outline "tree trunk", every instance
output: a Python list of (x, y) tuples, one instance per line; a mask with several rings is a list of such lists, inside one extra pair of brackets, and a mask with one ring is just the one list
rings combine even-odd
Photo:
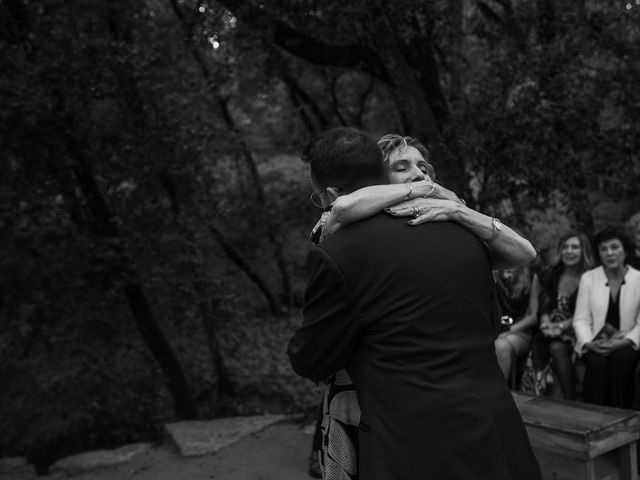
[[(114, 261), (122, 275), (128, 280), (124, 288), (124, 292), (130, 306), (140, 334), (166, 378), (168, 387), (173, 399), (175, 412), (179, 419), (196, 419), (198, 415), (181, 366), (169, 343), (164, 336), (151, 311), (141, 283), (135, 270), (120, 243), (120, 234), (106, 202), (99, 189), (94, 176), (86, 161), (82, 158), (75, 141), (67, 131), (66, 136), (69, 153), (74, 163), (73, 168), (79, 188), (86, 200), (90, 212), (93, 218), (93, 229), (98, 235), (111, 239), (110, 248), (115, 252)], [(65, 118), (65, 124), (70, 125), (69, 119)]]
[(450, 78), (450, 102), (454, 113), (463, 97), (461, 73), (462, 72), (464, 59), (462, 51), (463, 47), (463, 9), (462, 0), (450, 0), (448, 10), (449, 26), (450, 30), (449, 39), (450, 50), (445, 61), (448, 67)]
[[(57, 117), (55, 124), (59, 131), (59, 137), (65, 143), (66, 153), (70, 161), (69, 169), (73, 174), (76, 180), (62, 180), (59, 174), (57, 179), (66, 184), (61, 189), (61, 194), (66, 198), (76, 198), (75, 189), (79, 190), (86, 203), (89, 218), (88, 225), (84, 222), (73, 201), (69, 212), (70, 218), (78, 223), (79, 227), (85, 228), (107, 240), (113, 255), (115, 267), (127, 281), (124, 292), (132, 310), (139, 331), (166, 378), (177, 416), (182, 419), (197, 419), (197, 413), (181, 367), (171, 347), (163, 335), (150, 309), (141, 283), (131, 263), (131, 259), (126, 258), (121, 242), (121, 236), (117, 225), (102, 194), (85, 154), (81, 149), (75, 136), (77, 122), (65, 109), (65, 95), (52, 87), (51, 92), (56, 101), (52, 111)], [(29, 27), (28, 11), (24, 2), (17, 0), (6, 2), (12, 13), (24, 29)], [(31, 55), (37, 47), (36, 43), (32, 44), (27, 34), (23, 40)], [(111, 29), (115, 25), (110, 23)]]
[(248, 168), (258, 204), (262, 217), (266, 220), (265, 225), (267, 236), (274, 249), (275, 256), (281, 278), (281, 287), (282, 297), (286, 305), (291, 306), (293, 303), (292, 282), (290, 277), (282, 243), (278, 238), (273, 224), (268, 220), (267, 201), (262, 182), (259, 176), (255, 160), (248, 146), (244, 140), (235, 123), (228, 107), (228, 102), (221, 101), (220, 104), (227, 127), (236, 135), (240, 142), (245, 162)]
[[(193, 280), (194, 290), (198, 296), (197, 303), (207, 341), (207, 345), (210, 353), (213, 371), (217, 379), (217, 396), (230, 397), (235, 397), (235, 387), (228, 372), (220, 349), (215, 321), (215, 310), (210, 309), (210, 288), (205, 281)], [(204, 278), (204, 273), (198, 270), (200, 264), (197, 260), (202, 256), (195, 237), (189, 229), (180, 221), (181, 207), (176, 186), (167, 171), (161, 173), (160, 178), (169, 199), (174, 220), (178, 230), (185, 238), (191, 254), (194, 259), (193, 265), (196, 280)]]
[(161, 331), (149, 307), (144, 291), (139, 283), (130, 283), (124, 286), (124, 292), (133, 313), (134, 319), (143, 338), (167, 379), (167, 386), (173, 398), (176, 415), (182, 420), (198, 420), (197, 410), (189, 389), (181, 366), (171, 347)]
[[(241, 133), (235, 123), (228, 106), (228, 101), (222, 98), (220, 94), (215, 88), (215, 80), (207, 65), (199, 48), (193, 41), (193, 26), (186, 18), (176, 0), (172, 0), (172, 7), (185, 32), (185, 42), (201, 72), (204, 80), (212, 96), (219, 106), (221, 115), (227, 127), (239, 143), (242, 156), (249, 172), (252, 185), (255, 193), (258, 206), (262, 211), (263, 217), (266, 218), (266, 200), (263, 186), (258, 173), (255, 160)], [(292, 284), (283, 250), (283, 244), (278, 240), (272, 224), (266, 221), (267, 235), (273, 246), (277, 264), (281, 275), (282, 297), (289, 306), (293, 304)], [(240, 257), (238, 251), (226, 242), (219, 231), (212, 229), (216, 234), (226, 253), (233, 252), (233, 261), (239, 265), (238, 260), (244, 266), (246, 274), (248, 265), (246, 261)], [(272, 312), (282, 312), (280, 302), (266, 283), (260, 279), (259, 288), (264, 292), (269, 291), (267, 298)], [(255, 281), (259, 276), (250, 268), (251, 272), (250, 278)]]
[[(227, 369), (226, 364), (222, 355), (217, 333), (216, 318), (220, 316), (221, 312), (213, 306), (214, 301), (208, 301), (205, 297), (201, 297), (199, 304), (204, 328), (207, 333), (208, 344), (214, 370), (218, 379), (217, 392), (219, 397), (236, 397), (236, 388)], [(202, 286), (196, 285), (197, 289), (201, 290)]]
[(236, 248), (233, 244), (226, 240), (220, 231), (214, 227), (210, 227), (211, 233), (221, 246), (227, 255), (253, 282), (256, 285), (268, 302), (271, 313), (275, 315), (279, 315), (283, 313), (280, 303), (265, 280), (253, 269)]
[[(286, 72), (277, 75), (288, 88), (295, 106), (300, 114), (304, 124), (311, 135), (316, 135), (321, 131), (329, 127), (329, 121), (317, 103), (300, 85), (295, 78)], [(307, 110), (312, 112), (316, 122), (313, 122)], [(315, 126), (317, 123), (318, 127)]]

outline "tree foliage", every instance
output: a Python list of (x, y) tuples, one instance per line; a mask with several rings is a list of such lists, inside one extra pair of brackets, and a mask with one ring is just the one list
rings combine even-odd
[(304, 283), (306, 236), (318, 215), (309, 204), (305, 167), (296, 157), (307, 139), (329, 126), (352, 125), (379, 135), (394, 132), (416, 135), (434, 148), (433, 160), (442, 182), (461, 191), (473, 205), (530, 229), (541, 248), (555, 240), (549, 225), (578, 226), (592, 233), (602, 203), (619, 202), (619, 221), (640, 194), (638, 6), (621, 2), (518, 1), (514, 0), (369, 2), (365, 1), (149, 0), (131, 3), (120, 0), (41, 1), (3, 0), (0, 4), (0, 100), (0, 196), (1, 278), (0, 395), (1, 455), (27, 454), (43, 469), (56, 458), (75, 451), (154, 437), (163, 421), (270, 410), (315, 410), (318, 390), (293, 375), (284, 354), (285, 344), (298, 321)]

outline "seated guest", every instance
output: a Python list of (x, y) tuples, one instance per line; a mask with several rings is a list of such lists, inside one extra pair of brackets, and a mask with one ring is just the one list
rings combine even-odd
[(640, 212), (639, 212), (630, 217), (626, 224), (629, 231), (629, 233), (633, 242), (633, 247), (627, 259), (627, 264), (631, 266), (636, 269), (640, 269)]
[(638, 347), (640, 343), (640, 272), (625, 263), (630, 247), (627, 237), (622, 233), (614, 229), (607, 228), (598, 233), (594, 239), (594, 244), (601, 266), (585, 272), (581, 277), (573, 322), (576, 338), (575, 350), (583, 359), (585, 366), (585, 374), (583, 388), (585, 401), (590, 403), (625, 408), (629, 408), (632, 402), (634, 371), (638, 356)]
[(562, 235), (558, 243), (557, 250), (559, 258), (553, 266), (541, 275), (541, 283), (542, 287), (540, 313), (540, 334), (536, 341), (536, 353), (541, 348), (543, 357), (552, 359), (551, 365), (565, 399), (575, 400), (575, 373), (572, 358), (572, 354), (575, 343), (575, 338), (572, 325), (580, 278), (585, 271), (593, 267), (594, 263), (593, 256), (589, 241), (585, 234), (579, 232), (571, 231)]
[(533, 329), (538, 325), (538, 300), (540, 287), (538, 276), (532, 272), (530, 266), (523, 266), (508, 270), (502, 270), (496, 274), (496, 290), (498, 302), (501, 308), (503, 319), (507, 319), (504, 329), (495, 341), (495, 346), (497, 359), (504, 376), (508, 380), (513, 363), (526, 356), (530, 347)]

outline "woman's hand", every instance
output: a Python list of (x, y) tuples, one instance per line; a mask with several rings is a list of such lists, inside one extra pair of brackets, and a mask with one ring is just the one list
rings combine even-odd
[(589, 342), (584, 344), (584, 348), (586, 349), (605, 356), (616, 350), (630, 346), (632, 346), (631, 340), (624, 338), (614, 338), (616, 337), (606, 340), (600, 340)]
[(436, 183), (429, 179), (421, 180), (422, 181), (413, 182), (411, 189), (412, 193), (411, 193), (410, 199), (426, 198), (445, 200), (451, 200), (463, 204), (465, 203), (452, 191)]
[(390, 207), (385, 210), (388, 214), (401, 217), (413, 216), (416, 218), (407, 223), (411, 225), (418, 225), (425, 222), (440, 221), (455, 220), (455, 215), (460, 207), (455, 201), (429, 198), (416, 198)]
[(626, 338), (613, 338), (608, 341), (608, 342), (607, 346), (609, 350), (609, 352), (612, 352), (619, 349), (627, 347), (632, 346), (632, 341)]
[(626, 332), (621, 331), (617, 331), (612, 335), (611, 339), (624, 339), (626, 334)]
[(465, 202), (456, 195), (453, 191), (449, 190), (441, 185), (435, 183), (435, 188), (433, 191), (428, 197), (429, 198), (445, 200), (450, 200), (460, 204), (465, 204)]
[(550, 337), (551, 335), (551, 324), (548, 322), (544, 322), (546, 323), (541, 323), (539, 327), (540, 332), (546, 337)]
[(610, 352), (610, 350), (607, 346), (608, 340), (599, 340), (597, 341), (588, 342), (583, 345), (583, 347), (585, 350), (594, 352), (603, 356), (607, 356)]
[(420, 198), (435, 197), (437, 194), (438, 185), (429, 179), (413, 182), (411, 187), (412, 191), (411, 196), (407, 199), (415, 199)]
[(545, 313), (540, 316), (540, 320), (539, 329), (543, 336), (551, 338), (552, 336), (552, 326), (549, 315)]
[(541, 324), (540, 329), (543, 335), (548, 338), (555, 338), (560, 337), (564, 330), (560, 324), (549, 323)]

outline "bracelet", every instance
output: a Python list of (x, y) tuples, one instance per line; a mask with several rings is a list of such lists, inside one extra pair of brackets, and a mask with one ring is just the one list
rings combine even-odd
[(492, 231), (493, 229), (491, 236), (485, 241), (488, 245), (489, 244), (496, 240), (500, 234), (503, 226), (501, 221), (493, 216), (492, 221)]
[(405, 201), (409, 200), (412, 193), (413, 185), (411, 181), (409, 183), (409, 190), (405, 197), (404, 197), (403, 201)]
[(422, 197), (424, 198), (428, 198), (434, 191), (436, 187), (435, 184), (431, 184), (431, 190)]

